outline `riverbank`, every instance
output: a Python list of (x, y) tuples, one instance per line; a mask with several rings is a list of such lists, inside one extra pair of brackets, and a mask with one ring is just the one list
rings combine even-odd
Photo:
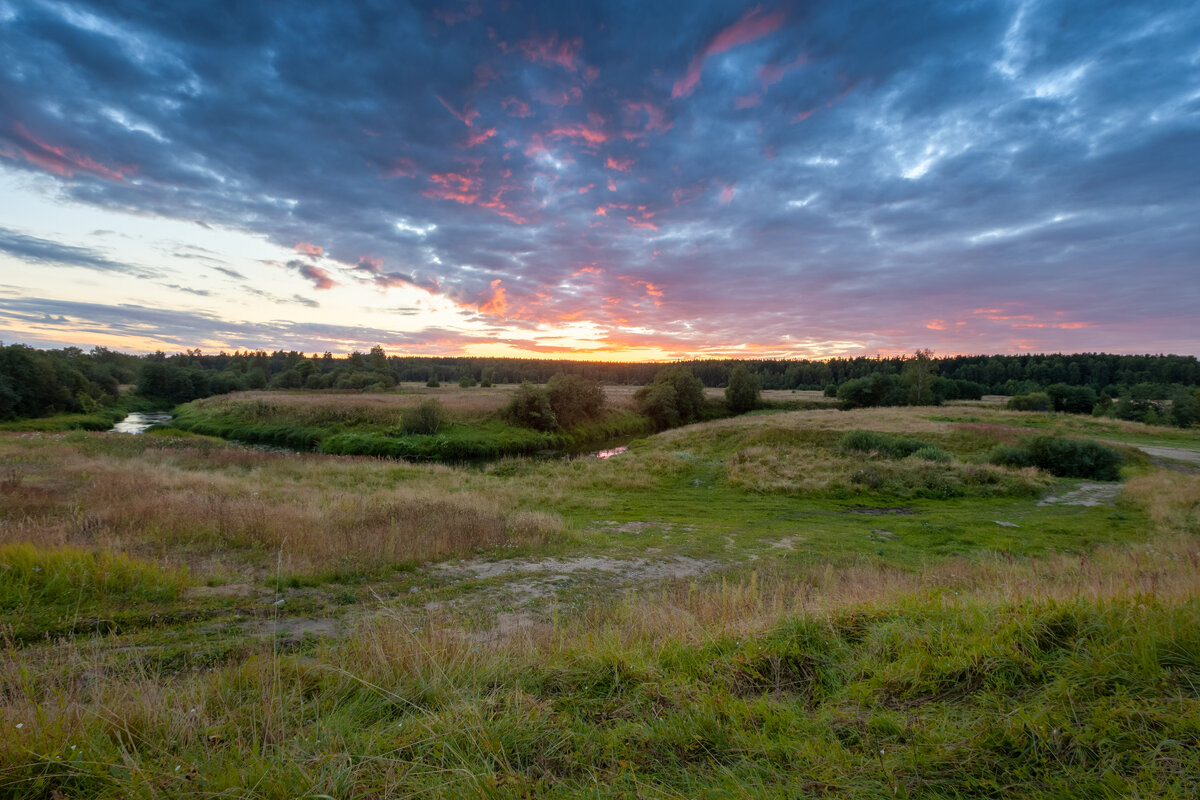
[[(351, 395), (301, 392), (242, 393), (196, 401), (177, 407), (170, 425), (180, 430), (230, 440), (303, 452), (457, 462), (549, 453), (575, 453), (651, 434), (655, 430), (653, 422), (625, 405), (610, 405), (600, 415), (564, 430), (540, 431), (507, 423), (501, 412), (512, 390), (453, 389)], [(434, 433), (404, 433), (403, 420), (405, 411), (433, 398), (446, 418)]]

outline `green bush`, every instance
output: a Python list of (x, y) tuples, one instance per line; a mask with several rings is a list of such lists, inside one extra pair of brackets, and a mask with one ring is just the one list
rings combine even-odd
[(747, 369), (745, 365), (739, 362), (732, 368), (725, 393), (725, 398), (734, 414), (744, 413), (759, 407), (761, 398), (759, 378)]
[(914, 451), (909, 457), (911, 458), (940, 463), (949, 463), (952, 459), (950, 453), (939, 447), (933, 446), (927, 446)]
[(1043, 392), (1035, 392), (1033, 393), (1018, 395), (1010, 398), (1007, 404), (1007, 408), (1011, 410), (1026, 411), (1043, 412), (1052, 410), (1054, 406), (1051, 397), (1047, 394)]
[(431, 388), (440, 388), (440, 382), (435, 378), (430, 378), (426, 383), (426, 387)]
[(704, 385), (687, 367), (675, 366), (663, 370), (656, 374), (651, 384), (642, 387), (634, 394), (634, 400), (639, 412), (651, 418), (659, 428), (664, 429), (700, 420), (705, 407)]
[(600, 414), (605, 406), (605, 396), (603, 388), (599, 382), (576, 375), (558, 373), (549, 379), (546, 390), (553, 413), (558, 425), (564, 428), (571, 428)]
[(401, 428), (406, 435), (429, 435), (436, 434), (445, 421), (445, 412), (438, 400), (428, 399), (414, 407), (403, 409), (401, 420)]
[(843, 450), (868, 453), (875, 452), (893, 458), (905, 458), (923, 450), (941, 450), (925, 442), (904, 437), (899, 437), (875, 431), (855, 430), (847, 433), (839, 440), (839, 445)]
[(1109, 481), (1119, 480), (1119, 471), (1124, 458), (1119, 451), (1092, 440), (1079, 440), (1053, 436), (1035, 436), (1022, 441), (1020, 448), (1000, 446), (992, 450), (989, 456), (990, 463), (1013, 467), (1034, 466), (1059, 477), (1080, 478)]
[(460, 388), (473, 388), (476, 384), (475, 379), (469, 375), (464, 375), (459, 379), (458, 384)]
[(502, 416), (514, 424), (542, 431), (550, 431), (556, 428), (558, 423), (553, 410), (547, 390), (533, 385), (526, 381), (522, 383), (502, 411)]
[(1014, 468), (1023, 468), (1033, 465), (1028, 451), (1024, 448), (1008, 445), (997, 445), (988, 454), (987, 460), (990, 464)]

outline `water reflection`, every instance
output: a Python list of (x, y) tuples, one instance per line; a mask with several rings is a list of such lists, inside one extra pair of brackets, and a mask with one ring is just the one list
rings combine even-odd
[(163, 412), (132, 412), (124, 419), (114, 425), (110, 432), (134, 434), (141, 434), (154, 425), (165, 423), (171, 419), (171, 414)]

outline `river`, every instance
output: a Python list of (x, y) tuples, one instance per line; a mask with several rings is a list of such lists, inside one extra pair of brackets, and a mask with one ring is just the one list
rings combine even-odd
[(169, 413), (161, 412), (132, 412), (114, 426), (109, 432), (133, 434), (143, 434), (152, 426), (168, 422), (172, 418)]

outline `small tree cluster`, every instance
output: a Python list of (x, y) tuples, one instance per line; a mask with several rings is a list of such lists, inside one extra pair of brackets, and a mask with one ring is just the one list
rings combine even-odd
[(603, 411), (605, 400), (604, 388), (597, 382), (580, 376), (560, 373), (551, 377), (544, 389), (527, 382), (522, 383), (503, 411), (505, 418), (516, 424), (545, 431), (572, 427), (597, 416)]
[(605, 403), (605, 394), (602, 385), (598, 382), (578, 375), (559, 373), (549, 379), (546, 388), (549, 401), (559, 426), (569, 428), (596, 416), (603, 410)]
[(640, 413), (651, 418), (661, 430), (696, 421), (700, 418), (705, 403), (703, 383), (686, 367), (676, 366), (659, 371), (650, 384), (639, 388), (633, 398)]

